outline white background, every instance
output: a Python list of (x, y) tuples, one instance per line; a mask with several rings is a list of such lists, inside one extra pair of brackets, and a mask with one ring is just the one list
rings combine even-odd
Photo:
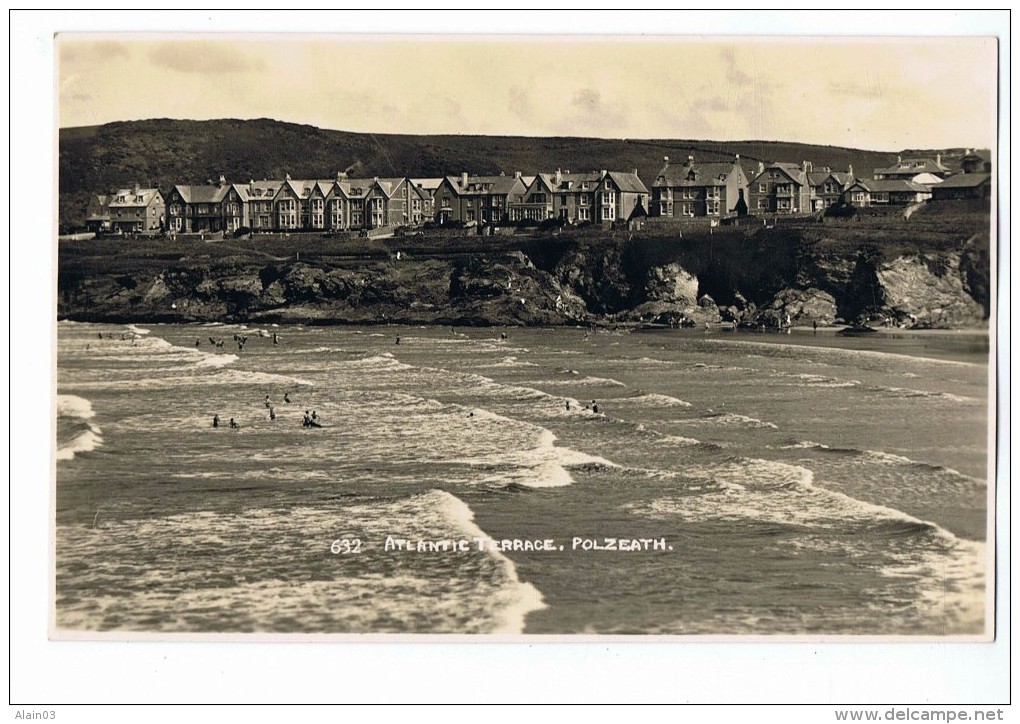
[[(57, 721), (196, 721), (282, 718), (281, 711), (173, 710), (59, 706), (72, 703), (529, 702), (875, 703), (912, 705), (1001, 703), (1009, 700), (1009, 451), (1000, 454), (997, 537), (999, 575), (997, 640), (994, 644), (908, 643), (687, 644), (641, 643), (300, 644), (48, 642), (47, 625), (51, 581), (50, 502), (53, 432), (47, 421), (53, 405), (56, 193), (54, 31), (438, 32), (692, 34), (883, 34), (997, 35), (1001, 39), (1000, 192), (1000, 432), (1008, 440), (1009, 344), (1009, 17), (1003, 13), (867, 12), (642, 12), (470, 13), (267, 13), (250, 10), (240, 14), (211, 12), (15, 13), (11, 17), (9, 222), (10, 226), (10, 666), (10, 720), (17, 711), (57, 711)], [(812, 708), (729, 709), (705, 713), (694, 720), (835, 721), (831, 706)], [(375, 716), (345, 711), (322, 714), (305, 709), (285, 718), (301, 721)], [(494, 718), (493, 712), (456, 711), (465, 718)], [(946, 113), (963, 90), (946, 89)]]

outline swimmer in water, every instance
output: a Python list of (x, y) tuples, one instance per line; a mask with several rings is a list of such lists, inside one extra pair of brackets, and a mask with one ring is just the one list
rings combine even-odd
[(265, 407), (271, 409), (271, 403), (270, 396), (267, 394), (265, 398), (264, 403)]
[(395, 344), (398, 345), (400, 344), (401, 340), (400, 336), (398, 334), (395, 339)]
[(283, 398), (285, 403), (290, 403), (291, 401), (289, 395), (289, 393), (285, 393), (284, 398)]
[(220, 420), (218, 414), (214, 414), (212, 425), (214, 428), (218, 428)]
[(599, 412), (599, 408), (598, 403), (594, 400), (592, 400), (591, 407), (591, 409), (594, 414), (598, 414)]
[(273, 407), (269, 406), (269, 418), (270, 420), (274, 420), (276, 419), (276, 415)]
[(565, 401), (565, 404), (566, 410), (569, 411), (571, 410), (571, 403), (569, 399)]
[(304, 414), (303, 421), (303, 426), (308, 427), (311, 423), (311, 417), (309, 411), (306, 410)]
[(239, 429), (239, 424), (233, 419), (235, 418), (230, 418), (229, 423), (230, 428), (235, 429)]

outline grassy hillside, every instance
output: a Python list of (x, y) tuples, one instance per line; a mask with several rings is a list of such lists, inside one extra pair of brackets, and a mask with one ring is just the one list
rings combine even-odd
[(548, 171), (558, 167), (576, 171), (602, 169), (637, 170), (646, 184), (650, 184), (666, 156), (681, 160), (692, 154), (699, 160), (724, 160), (740, 153), (748, 172), (760, 161), (809, 161), (842, 170), (852, 163), (855, 170), (867, 172), (895, 161), (895, 154), (793, 143), (756, 141), (726, 142), (658, 139), (650, 140), (502, 137), (458, 135), (418, 136), (355, 133), (328, 130), (266, 119), (197, 121), (158, 119), (144, 121), (112, 123), (100, 126), (60, 129), (59, 150), (60, 221), (64, 228), (82, 223), (90, 194), (137, 182), (167, 190), (174, 183), (203, 183), (222, 174), (232, 181), (282, 177), (287, 173), (296, 178), (331, 178), (339, 171), (366, 176), (436, 176), (461, 173), (484, 174)]

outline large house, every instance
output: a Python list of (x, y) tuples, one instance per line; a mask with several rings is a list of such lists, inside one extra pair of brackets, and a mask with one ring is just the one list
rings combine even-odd
[(603, 170), (579, 174), (558, 170), (553, 173), (538, 173), (520, 196), (511, 200), (508, 211), (509, 221), (560, 219), (567, 223), (591, 222), (605, 224), (629, 220), (638, 209), (644, 214), (649, 192), (636, 173)]
[(644, 210), (648, 191), (635, 172), (599, 171), (576, 173), (559, 170), (553, 173), (540, 173), (535, 176), (522, 194), (510, 201), (508, 219), (513, 222), (525, 220), (542, 221), (549, 219), (559, 219), (570, 224), (587, 222), (610, 223), (618, 220), (627, 221), (638, 206)]
[(671, 164), (668, 156), (663, 159), (665, 163), (653, 183), (649, 212), (652, 216), (667, 217), (715, 217), (746, 214), (748, 209), (748, 180), (739, 162), (739, 155), (729, 162), (695, 163), (694, 156), (689, 156), (684, 164)]
[(823, 167), (816, 171), (812, 169), (809, 162), (807, 176), (810, 187), (811, 210), (816, 211), (824, 210), (839, 202), (844, 192), (854, 180), (853, 169), (851, 165), (847, 172), (836, 172), (827, 167)]
[(122, 233), (157, 233), (165, 229), (165, 202), (158, 188), (142, 188), (136, 183), (132, 188), (122, 188), (108, 194), (95, 196), (90, 203), (88, 211), (87, 224), (90, 230), (98, 232), (110, 231)]
[(443, 225), (453, 221), (483, 224), (503, 222), (507, 217), (510, 202), (523, 196), (527, 188), (520, 173), (510, 176), (469, 176), (466, 172), (458, 176), (445, 176), (433, 193), (434, 219)]
[(889, 167), (874, 170), (874, 180), (910, 180), (920, 183), (931, 182), (931, 177), (938, 179), (945, 179), (950, 173), (950, 169), (942, 164), (940, 153), (934, 158), (903, 158), (898, 156), (896, 164)]
[(806, 160), (802, 165), (778, 162), (766, 166), (759, 162), (758, 172), (749, 183), (750, 213), (800, 214), (811, 212), (813, 207), (811, 201), (811, 185), (808, 176), (810, 165)]
[(926, 186), (907, 179), (866, 179), (854, 181), (846, 190), (843, 195), (843, 200), (850, 205), (857, 207), (864, 207), (876, 205), (905, 205), (922, 202), (932, 198), (932, 189)]

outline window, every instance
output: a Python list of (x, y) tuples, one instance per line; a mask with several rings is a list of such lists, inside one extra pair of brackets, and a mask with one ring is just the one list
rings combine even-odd
[(588, 195), (581, 195), (579, 198), (579, 205), (583, 207), (584, 206), (588, 206), (589, 204), (589, 199)]
[(720, 212), (720, 201), (716, 200), (711, 200), (706, 203), (706, 213), (710, 215), (718, 215)]
[(144, 196), (142, 195), (136, 195), (133, 200), (137, 203), (143, 203), (144, 201)]
[(581, 185), (581, 189), (584, 190), (589, 190), (590, 186), (588, 181), (582, 181)]
[(694, 189), (690, 188), (683, 188), (681, 196), (684, 199), (695, 199), (695, 193)]
[(768, 188), (766, 183), (759, 183), (758, 186), (758, 192), (761, 193), (766, 193), (768, 192)]
[(582, 208), (577, 208), (577, 219), (580, 221), (586, 221), (590, 220), (590, 209), (586, 207)]
[(684, 216), (693, 217), (694, 215), (694, 203), (682, 203), (680, 207), (680, 214)]
[(757, 208), (760, 209), (767, 209), (768, 207), (768, 203), (767, 199), (760, 198), (758, 199)]

